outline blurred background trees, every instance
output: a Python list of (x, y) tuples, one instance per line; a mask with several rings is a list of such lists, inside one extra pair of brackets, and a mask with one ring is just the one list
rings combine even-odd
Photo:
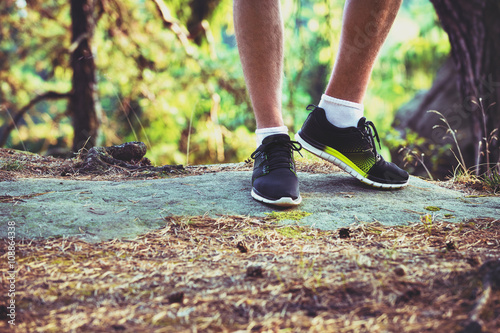
[[(450, 164), (454, 166), (459, 165), (456, 169), (459, 173), (464, 173), (467, 168), (471, 174), (480, 174), (487, 173), (490, 177), (490, 169), (499, 172), (499, 149), (498, 130), (500, 126), (500, 66), (500, 20), (500, 2), (496, 0), (431, 0), (451, 43), (451, 57), (438, 73), (431, 88), (427, 91), (420, 93), (398, 113), (396, 121), (398, 129), (409, 129), (417, 133), (421, 141), (418, 150), (433, 158), (432, 169), (436, 175), (444, 175), (450, 168)], [(457, 132), (452, 134), (441, 118), (446, 119), (451, 128)], [(454, 134), (458, 139), (460, 150), (452, 138)], [(430, 110), (438, 110), (440, 114), (427, 112)], [(452, 149), (441, 149), (451, 144)]]
[[(473, 156), (478, 157), (475, 164), (476, 174), (488, 173), (491, 167), (496, 164), (496, 173), (500, 172), (500, 149), (500, 142), (497, 137), (500, 126), (500, 23), (500, 0), (472, 0), (468, 1), (432, 0), (444, 29), (448, 34), (452, 47), (452, 54), (457, 71), (460, 91), (465, 111), (459, 115), (464, 119), (468, 119), (472, 144)], [(454, 117), (459, 116), (456, 111)]]
[[(245, 88), (233, 31), (231, 0), (3, 0), (0, 5), (0, 145), (45, 154), (59, 154), (98, 144), (108, 145), (137, 140), (145, 142), (148, 147), (148, 157), (156, 164), (198, 164), (244, 161), (255, 148), (253, 116)], [(447, 34), (442, 28), (431, 1), (405, 0), (376, 66), (365, 102), (366, 116), (374, 121), (384, 142), (384, 155), (401, 164), (414, 173), (425, 175), (421, 163), (414, 157), (426, 153), (424, 162), (436, 178), (444, 178), (458, 165), (449, 148), (454, 148), (443, 132), (437, 133), (433, 126), (441, 122), (437, 116), (428, 118), (429, 101), (432, 108), (446, 113), (456, 103), (462, 104), (457, 84), (460, 80), (453, 63), (448, 61), (451, 49)], [(292, 132), (298, 130), (307, 116), (306, 105), (319, 102), (335, 57), (341, 24), (343, 0), (282, 0), (286, 39), (283, 111), (286, 124)], [(464, 146), (468, 167), (472, 166), (479, 151)], [(471, 133), (465, 125), (471, 123), (466, 119), (458, 137)], [(419, 133), (416, 119), (427, 119), (418, 125), (430, 133)], [(450, 98), (429, 98), (447, 92)], [(82, 118), (81, 108), (92, 111)], [(436, 87), (438, 82), (446, 83), (447, 89)], [(499, 83), (493, 76), (491, 86)], [(484, 43), (498, 45), (498, 40)], [(398, 153), (400, 147), (410, 148)]]

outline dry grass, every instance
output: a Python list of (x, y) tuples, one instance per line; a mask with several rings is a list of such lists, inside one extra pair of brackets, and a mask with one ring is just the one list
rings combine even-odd
[[(49, 156), (42, 156), (25, 152), (10, 149), (0, 148), (0, 181), (11, 181), (17, 178), (56, 178), (86, 180), (94, 180), (99, 181), (104, 180), (123, 181), (141, 178), (146, 178), (153, 179), (165, 177), (178, 177), (227, 171), (251, 171), (253, 167), (253, 162), (249, 160), (239, 163), (223, 164), (200, 166), (189, 166), (179, 173), (174, 173), (164, 174), (156, 172), (144, 171), (132, 171), (116, 166), (112, 166), (105, 172), (97, 174), (79, 174), (78, 167), (81, 162), (78, 158), (68, 159), (62, 159)], [(340, 170), (332, 164), (315, 157), (309, 157), (307, 158), (297, 157), (297, 170), (303, 172), (327, 173), (336, 172)]]
[[(459, 224), (434, 221), (431, 227), (423, 224), (395, 227), (361, 223), (339, 231), (325, 231), (297, 226), (280, 226), (271, 219), (225, 216), (217, 219), (202, 217), (166, 219), (164, 228), (143, 235), (133, 240), (116, 240), (92, 244), (76, 239), (18, 240), (17, 249), (18, 274), (16, 284), (17, 316), (14, 332), (153, 332), (270, 332), (287, 331), (332, 332), (460, 332), (469, 322), (476, 311), (484, 332), (498, 332), (500, 328), (499, 220), (477, 220)], [(7, 262), (6, 246), (2, 243), (0, 261)], [(0, 293), (5, 295), (7, 283), (5, 276), (0, 285)], [(9, 326), (3, 317), (0, 330)]]
[[(77, 158), (69, 159), (61, 159), (48, 156), (43, 156), (10, 149), (0, 148), (0, 181), (12, 181), (18, 178), (53, 178), (103, 181), (101, 180), (118, 181), (136, 180), (142, 178), (154, 179), (166, 177), (180, 177), (227, 171), (251, 171), (254, 163), (250, 160), (240, 163), (222, 164), (199, 166), (189, 166), (180, 172), (164, 174), (156, 172), (142, 171), (132, 171), (112, 165), (106, 172), (95, 174), (82, 174), (78, 173), (78, 167), (81, 162)], [(470, 195), (499, 195), (494, 190), (469, 173), (464, 176), (457, 176), (445, 182), (432, 182), (440, 186), (464, 192)], [(296, 156), (297, 171), (313, 173), (332, 173), (341, 171), (338, 167), (308, 153), (307, 157)]]
[(59, 178), (63, 179), (96, 180), (96, 181), (105, 180), (122, 181), (140, 178), (155, 178), (176, 176), (193, 174), (187, 170), (173, 173), (169, 173), (129, 170), (116, 165), (110, 165), (109, 169), (103, 172), (91, 174), (87, 174), (80, 173), (80, 168), (83, 162), (77, 157), (70, 159), (62, 159), (49, 156), (42, 156), (17, 150), (0, 148), (0, 181), (11, 181), (17, 178)]
[[(479, 219), (460, 224), (436, 221), (424, 216), (421, 224), (395, 227), (361, 223), (336, 231), (326, 231), (298, 226), (281, 226), (275, 223), (277, 216), (264, 218), (226, 216), (215, 219), (204, 217), (170, 217), (165, 222), (165, 227), (131, 240), (116, 240), (98, 243), (87, 243), (78, 239), (16, 240), (18, 271), (16, 279), (16, 327), (8, 326), (5, 307), (0, 302), (0, 331), (25, 332), (246, 332), (423, 332), (473, 332), (471, 323), (478, 323), (485, 332), (500, 331), (500, 267), (499, 220)], [(142, 177), (163, 177), (113, 168), (101, 175), (79, 175), (75, 170), (76, 160), (63, 160), (0, 149), (0, 181), (14, 180), (18, 177), (51, 177), (71, 179), (126, 180)], [(250, 171), (253, 165), (249, 162), (240, 164), (188, 167), (181, 176), (226, 171)], [(298, 158), (298, 170), (306, 172), (338, 172), (330, 163)], [(0, 239), (0, 257), (2, 269), (7, 262), (7, 244)], [(14, 204), (25, 197), (0, 196), (0, 202)], [(0, 294), (7, 295), (7, 274), (1, 274)], [(459, 184), (448, 182), (446, 186), (471, 191)]]

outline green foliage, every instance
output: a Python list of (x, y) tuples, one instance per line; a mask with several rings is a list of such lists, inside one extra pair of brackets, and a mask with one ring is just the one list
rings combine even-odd
[[(201, 2), (192, 0), (165, 0), (171, 23), (165, 25), (154, 1), (124, 0), (120, 1), (97, 1), (95, 33), (91, 41), (98, 70), (98, 98), (102, 113), (101, 144), (108, 145), (135, 140), (144, 141), (148, 147), (148, 157), (156, 164), (193, 164), (244, 161), (255, 148), (254, 137), (255, 124), (245, 86), (234, 35), (231, 0), (211, 0), (204, 3), (208, 8), (202, 18), (194, 14)], [(68, 2), (62, 0), (46, 1), (3, 1), (0, 5), (0, 98), (0, 126), (5, 125), (13, 114), (40, 93), (50, 90), (61, 92), (71, 91), (72, 74), (70, 69), (71, 27)], [(400, 15), (375, 68), (365, 104), (367, 116), (375, 122), (382, 138), (396, 147), (399, 135), (390, 130), (395, 110), (418, 91), (430, 87), (435, 72), (449, 51), (446, 35), (440, 28), (430, 3), (413, 0), (404, 2)], [(319, 102), (335, 58), (341, 29), (343, 0), (282, 0), (286, 36), (285, 77), (283, 88), (283, 112), (286, 125), (293, 131), (298, 130), (307, 116), (306, 104)], [(18, 129), (12, 133), (6, 146), (20, 148), (24, 144), (28, 150), (43, 153), (53, 147), (71, 147), (72, 131), (66, 100), (40, 102), (26, 114)], [(185, 44), (180, 36), (195, 32), (201, 25), (205, 28)], [(172, 30), (172, 21), (180, 28), (180, 33)]]

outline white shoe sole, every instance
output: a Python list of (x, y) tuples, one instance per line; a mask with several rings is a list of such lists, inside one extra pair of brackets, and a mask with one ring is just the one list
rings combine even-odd
[(314, 147), (301, 138), (298, 132), (295, 136), (295, 140), (301, 144), (303, 148), (317, 156), (332, 163), (351, 175), (362, 182), (373, 187), (384, 189), (396, 189), (405, 187), (408, 185), (408, 181), (403, 184), (393, 184), (381, 183), (373, 181), (363, 176), (356, 171), (348, 165), (339, 159), (329, 154)]
[(271, 200), (263, 197), (259, 195), (252, 189), (251, 194), (254, 199), (258, 201), (263, 202), (267, 204), (271, 204), (276, 206), (285, 207), (289, 207), (296, 206), (300, 204), (302, 200), (301, 196), (300, 196), (296, 199), (295, 200), (290, 197), (283, 197), (277, 200)]

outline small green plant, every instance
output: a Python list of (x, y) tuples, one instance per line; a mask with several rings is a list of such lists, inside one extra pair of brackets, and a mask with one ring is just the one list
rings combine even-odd
[(276, 277), (281, 285), (284, 285), (285, 283), (283, 279), (281, 277), (280, 273), (276, 267), (273, 267), (273, 270), (276, 276)]
[(424, 227), (429, 235), (433, 234), (432, 233), (433, 223), (433, 216), (430, 214), (426, 214), (422, 216), (421, 217), (420, 219), (423, 224)]
[(452, 129), (451, 125), (449, 123), (444, 115), (438, 111), (434, 110), (431, 110), (427, 112), (438, 114), (441, 118), (439, 119), (444, 122), (446, 126), (446, 127), (442, 125), (437, 125), (433, 126), (433, 129), (438, 128), (442, 128), (446, 130), (445, 134), (450, 134), (454, 142), (457, 149), (458, 155), (459, 153), (459, 159), (453, 150), (451, 150), (458, 162), (464, 173), (468, 172), (465, 161), (462, 154), (456, 135), (456, 130)]
[(16, 160), (10, 160), (6, 161), (0, 162), (0, 168), (1, 170), (10, 171), (17, 171), (24, 170), (26, 166), (25, 165), (22, 161)]
[(440, 207), (434, 206), (428, 206), (423, 208), (426, 210), (431, 211), (440, 211), (441, 209)]
[(495, 193), (497, 193), (497, 191), (500, 191), (500, 173), (496, 170), (494, 170), (488, 174), (484, 175), (481, 179), (483, 183), (487, 186)]
[(477, 182), (477, 178), (470, 169), (465, 170), (464, 171), (460, 165), (458, 167), (453, 170), (453, 174), (452, 178), (454, 182), (461, 183), (473, 183)]
[[(444, 115), (437, 111), (431, 110), (430, 112), (438, 114), (441, 118), (439, 119), (444, 122), (446, 126), (440, 125), (436, 125), (432, 128), (440, 127), (446, 129), (446, 135), (450, 134), (455, 144), (458, 155), (452, 150), (451, 150), (460, 165), (454, 170), (453, 179), (458, 182), (467, 183), (473, 183), (480, 182), (492, 189), (495, 194), (500, 188), (500, 163), (498, 163), (492, 168), (490, 168), (490, 146), (493, 141), (498, 140), (498, 128), (492, 131), (478, 143), (478, 151), (477, 162), (475, 166), (475, 174), (472, 170), (472, 168), (467, 168), (456, 136), (456, 130), (453, 130)], [(486, 134), (486, 119), (485, 110), (481, 98), (479, 98), (479, 102), (471, 101), (480, 108), (483, 116), (483, 130)], [(481, 156), (485, 156), (487, 169), (482, 177), (478, 176), (480, 173), (480, 165)], [(488, 106), (488, 109), (496, 103), (493, 103)]]
[(405, 166), (406, 168), (407, 164), (413, 162), (413, 160), (415, 160), (414, 165), (415, 163), (415, 166), (419, 163), (423, 166), (430, 180), (434, 180), (429, 170), (425, 164), (424, 159), (425, 154), (424, 153), (420, 153), (420, 154), (415, 150), (411, 149), (407, 147), (403, 147), (397, 152), (399, 153), (406, 152), (406, 154), (403, 160), (405, 162)]
[(315, 260), (310, 261), (303, 258), (303, 253), (301, 253), (301, 256), (297, 266), (297, 274), (303, 278), (304, 282), (304, 286), (305, 286), (311, 289), (314, 294), (317, 288), (321, 287), (323, 275), (322, 277), (322, 271), (321, 267), (317, 267), (315, 264)]

